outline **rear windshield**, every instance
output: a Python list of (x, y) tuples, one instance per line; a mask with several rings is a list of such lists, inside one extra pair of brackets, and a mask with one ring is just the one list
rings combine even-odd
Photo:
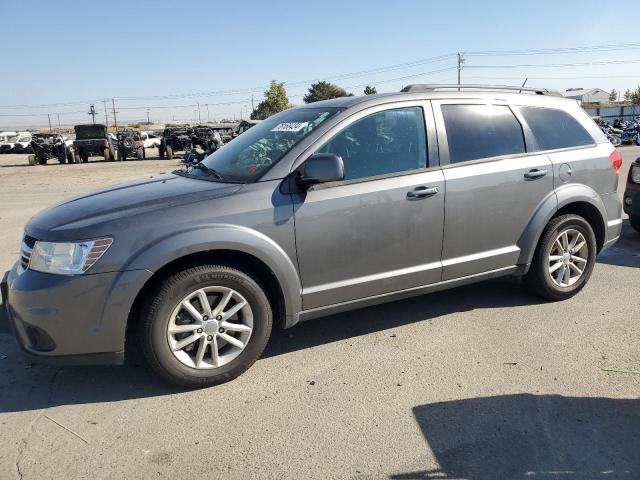
[(75, 128), (76, 134), (76, 139), (83, 140), (81, 139), (103, 138), (106, 134), (106, 128), (103, 126), (99, 126), (89, 126), (77, 127)]

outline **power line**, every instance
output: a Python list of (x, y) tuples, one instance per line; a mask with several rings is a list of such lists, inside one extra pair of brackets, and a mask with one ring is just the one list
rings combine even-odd
[(640, 63), (640, 59), (636, 59), (632, 60), (622, 60), (604, 61), (584, 62), (562, 63), (538, 64), (514, 64), (492, 65), (469, 65), (464, 68), (483, 69), (519, 68), (549, 68), (574, 67), (604, 65), (616, 65)]

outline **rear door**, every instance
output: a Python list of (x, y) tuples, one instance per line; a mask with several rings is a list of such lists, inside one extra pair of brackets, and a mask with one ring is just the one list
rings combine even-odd
[(548, 155), (527, 153), (525, 135), (530, 138), (530, 133), (506, 103), (467, 100), (433, 102), (446, 187), (443, 250), (443, 281), (510, 267), (516, 264), (520, 251), (518, 241), (538, 206), (547, 196), (554, 195), (552, 166)]

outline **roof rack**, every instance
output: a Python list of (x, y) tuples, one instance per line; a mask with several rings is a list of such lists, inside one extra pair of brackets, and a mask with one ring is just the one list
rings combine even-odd
[(496, 85), (470, 84), (412, 84), (405, 87), (400, 91), (405, 93), (414, 92), (424, 92), (444, 89), (487, 90), (510, 91), (527, 92), (534, 93), (538, 95), (544, 95), (562, 97), (562, 94), (558, 91), (545, 88), (539, 88), (514, 86)]

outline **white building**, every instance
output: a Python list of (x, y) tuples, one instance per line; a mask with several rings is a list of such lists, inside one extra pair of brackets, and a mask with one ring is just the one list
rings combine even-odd
[(609, 103), (609, 94), (610, 93), (598, 88), (585, 89), (581, 88), (571, 88), (562, 93), (565, 98), (569, 98), (577, 100), (581, 103), (596, 103), (605, 104)]

